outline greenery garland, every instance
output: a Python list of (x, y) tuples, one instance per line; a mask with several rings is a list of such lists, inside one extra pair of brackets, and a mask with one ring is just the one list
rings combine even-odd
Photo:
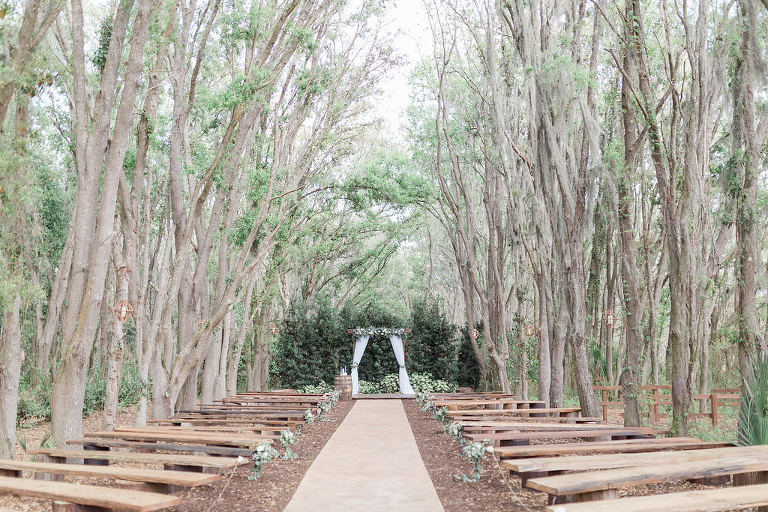
[(407, 329), (403, 328), (370, 327), (362, 328), (364, 327), (358, 327), (353, 330), (353, 335), (356, 337), (360, 337), (366, 335), (370, 336), (377, 335), (388, 336), (395, 335), (399, 336), (403, 338), (407, 336)]

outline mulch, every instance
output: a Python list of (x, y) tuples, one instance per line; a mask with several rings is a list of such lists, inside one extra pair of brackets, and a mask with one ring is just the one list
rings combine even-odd
[(546, 505), (546, 495), (521, 487), (519, 478), (502, 474), (492, 455), (488, 454), (484, 463), (480, 480), (472, 483), (466, 483), (456, 478), (457, 475), (472, 475), (472, 465), (460, 452), (458, 441), (443, 432), (441, 424), (432, 418), (431, 413), (420, 412), (416, 400), (404, 400), (403, 404), (422, 458), (446, 512), (487, 511), (542, 511)]
[(241, 466), (232, 473), (222, 475), (222, 481), (188, 491), (180, 494), (183, 504), (171, 510), (182, 512), (233, 511), (274, 512), (284, 510), (309, 467), (351, 409), (355, 402), (348, 400), (339, 402), (336, 408), (329, 412), (323, 420), (304, 427), (298, 442), (291, 448), (299, 457), (286, 460), (278, 459), (271, 461), (264, 466), (260, 477), (256, 480), (247, 480), (253, 466), (249, 464)]

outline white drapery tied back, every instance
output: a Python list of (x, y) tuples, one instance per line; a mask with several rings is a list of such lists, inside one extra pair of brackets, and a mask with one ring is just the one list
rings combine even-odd
[[(400, 392), (404, 394), (415, 394), (410, 382), (405, 365), (405, 361), (404, 346), (402, 338), (399, 334), (390, 334), (390, 341), (399, 366), (399, 373), (398, 377)], [(351, 365), (352, 389), (353, 395), (359, 393), (359, 382), (358, 367), (366, 348), (371, 335), (367, 333), (360, 333), (355, 344), (353, 356), (353, 364)]]

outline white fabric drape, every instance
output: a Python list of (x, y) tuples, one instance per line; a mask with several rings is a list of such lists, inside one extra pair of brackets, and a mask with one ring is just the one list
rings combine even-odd
[(366, 334), (359, 337), (358, 338), (354, 348), (353, 359), (353, 363), (351, 372), (352, 380), (352, 395), (358, 394), (359, 390), (358, 371), (358, 366), (365, 351), (370, 335)]
[(399, 335), (391, 334), (390, 339), (399, 367), (399, 382), (400, 392), (404, 394), (416, 394), (411, 385), (405, 366), (405, 360), (404, 347), (402, 339)]

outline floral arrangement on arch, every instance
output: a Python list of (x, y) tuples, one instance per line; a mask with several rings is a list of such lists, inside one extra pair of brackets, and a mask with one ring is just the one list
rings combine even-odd
[(353, 334), (356, 338), (364, 335), (375, 336), (373, 335), (386, 336), (396, 335), (402, 338), (407, 337), (408, 330), (404, 328), (396, 328), (374, 327), (358, 327), (353, 330)]

